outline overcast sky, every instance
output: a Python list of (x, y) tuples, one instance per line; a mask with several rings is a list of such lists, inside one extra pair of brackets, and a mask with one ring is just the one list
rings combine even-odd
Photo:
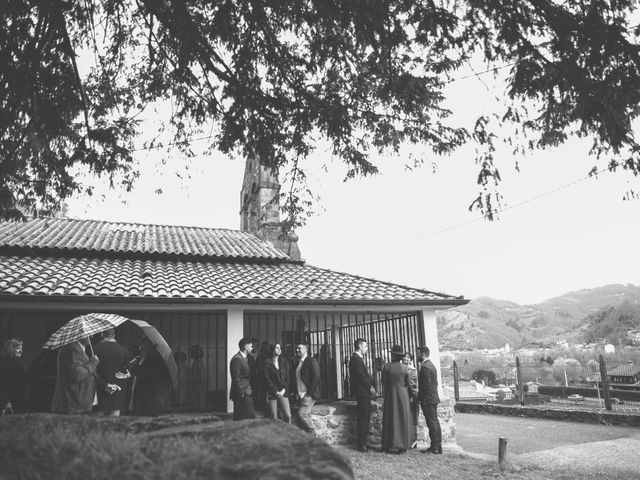
[[(563, 147), (519, 159), (520, 173), (515, 172), (514, 159), (507, 148), (498, 151), (505, 210), (494, 223), (483, 220), (478, 212), (469, 212), (467, 208), (477, 193), (473, 145), (449, 157), (434, 158), (435, 168), (428, 161), (421, 169), (406, 171), (402, 164), (411, 150), (405, 149), (400, 158), (375, 158), (382, 172), (376, 177), (342, 182), (343, 169), (321, 145), (309, 163), (313, 165), (311, 183), (321, 198), (314, 215), (298, 233), (302, 256), (311, 265), (469, 298), (488, 296), (524, 304), (534, 303), (572, 291), (615, 283), (640, 284), (640, 200), (622, 201), (623, 194), (632, 187), (640, 193), (640, 183), (628, 173), (607, 173), (584, 180), (595, 160), (587, 158), (589, 142), (573, 141)], [(178, 152), (139, 151), (142, 176), (131, 194), (109, 190), (104, 182), (93, 197), (78, 196), (69, 202), (69, 217), (145, 223), (170, 224), (239, 229), (239, 204), (244, 162), (241, 158), (233, 160), (218, 153), (185, 160)], [(472, 78), (454, 82), (449, 89), (449, 105), (457, 119), (470, 126), (478, 114), (496, 111), (496, 96), (503, 94), (490, 77), (483, 76), (484, 83)], [(327, 162), (335, 167), (325, 173), (318, 166)], [(194, 142), (196, 151), (203, 146), (204, 142)]]

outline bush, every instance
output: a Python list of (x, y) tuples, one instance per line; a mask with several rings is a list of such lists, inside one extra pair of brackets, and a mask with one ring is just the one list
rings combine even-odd
[(492, 386), (496, 384), (496, 374), (490, 370), (481, 369), (475, 371), (471, 377), (477, 382), (483, 382), (487, 385)]

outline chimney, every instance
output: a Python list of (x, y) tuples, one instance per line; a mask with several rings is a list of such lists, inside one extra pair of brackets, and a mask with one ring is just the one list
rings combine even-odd
[(262, 165), (257, 154), (252, 158), (247, 158), (241, 193), (240, 204), (241, 230), (249, 232), (261, 239), (269, 241), (280, 250), (296, 260), (301, 260), (300, 251), (297, 244), (298, 238), (296, 234), (291, 232), (285, 237), (280, 220), (280, 210), (279, 197), (280, 187), (277, 170)]

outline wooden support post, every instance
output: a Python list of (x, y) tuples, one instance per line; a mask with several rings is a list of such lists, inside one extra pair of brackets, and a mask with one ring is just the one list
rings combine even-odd
[(502, 470), (507, 464), (507, 438), (505, 437), (501, 437), (500, 436), (499, 441), (498, 460), (499, 466)]
[(516, 367), (517, 385), (519, 397), (520, 406), (524, 406), (524, 384), (521, 365), (518, 357), (516, 355)]
[(458, 402), (460, 397), (459, 394), (459, 376), (458, 367), (456, 362), (454, 359), (453, 363), (453, 367), (454, 387), (454, 397), (456, 402)]
[(599, 354), (599, 362), (601, 378), (602, 383), (603, 387), (603, 394), (606, 410), (611, 411), (612, 409), (612, 405), (610, 395), (610, 391), (606, 365), (603, 356)]

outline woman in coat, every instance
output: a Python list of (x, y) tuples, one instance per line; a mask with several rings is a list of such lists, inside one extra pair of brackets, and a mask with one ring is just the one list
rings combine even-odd
[(281, 348), (280, 344), (270, 345), (269, 352), (269, 357), (266, 361), (264, 367), (264, 384), (266, 388), (270, 410), (271, 418), (277, 421), (279, 409), (284, 422), (291, 423), (291, 412), (289, 400), (290, 371), (288, 363), (281, 356)]
[(145, 337), (141, 342), (141, 354), (133, 359), (130, 364), (130, 373), (135, 376), (134, 380), (132, 398), (132, 411), (133, 415), (155, 416), (170, 411), (170, 403), (171, 378), (167, 365), (151, 342)]
[(413, 362), (414, 356), (409, 352), (405, 352), (403, 360), (403, 364), (407, 365), (409, 377), (409, 385), (408, 390), (411, 410), (413, 423), (413, 428), (410, 447), (413, 449), (417, 448), (417, 444), (419, 427), (419, 404), (417, 400), (418, 398), (418, 374)]
[(399, 453), (403, 453), (410, 447), (413, 426), (408, 391), (410, 383), (408, 368), (402, 361), (404, 357), (404, 351), (401, 345), (394, 345), (391, 350), (391, 362), (384, 365), (382, 372), (383, 396), (384, 400), (383, 415), (382, 452), (389, 452), (394, 449)]
[(0, 414), (4, 413), (22, 413), (26, 411), (26, 399), (25, 394), (26, 384), (24, 371), (18, 361), (22, 354), (23, 344), (22, 340), (16, 339), (10, 339), (4, 343), (0, 352)]
[(57, 359), (57, 369), (56, 384), (51, 408), (53, 413), (83, 413), (91, 411), (94, 399), (96, 382), (95, 378), (99, 357), (93, 356), (90, 360), (84, 348), (89, 344), (89, 338), (86, 337), (60, 348)]

